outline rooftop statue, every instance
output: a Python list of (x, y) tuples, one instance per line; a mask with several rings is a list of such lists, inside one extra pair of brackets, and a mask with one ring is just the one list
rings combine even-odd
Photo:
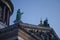
[(48, 21), (47, 17), (44, 21), (44, 26), (49, 27), (51, 26), (49, 24)]
[(23, 13), (20, 12), (20, 8), (19, 10), (18, 8), (16, 18), (17, 21), (21, 21), (21, 17)]

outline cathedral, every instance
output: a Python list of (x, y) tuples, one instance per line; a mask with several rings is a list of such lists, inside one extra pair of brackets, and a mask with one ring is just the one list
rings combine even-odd
[(19, 8), (17, 11), (16, 20), (15, 20), (13, 25), (9, 25), (10, 21), (10, 18), (13, 13), (14, 9), (14, 7), (11, 1), (12, 0), (0, 0), (0, 40), (60, 40), (60, 39), (56, 33), (53, 28), (51, 28), (48, 22), (48, 19), (43, 20), (45, 21), (40, 20), (40, 23), (37, 25), (36, 25), (25, 23), (21, 20), (21, 17), (23, 13), (22, 14)]

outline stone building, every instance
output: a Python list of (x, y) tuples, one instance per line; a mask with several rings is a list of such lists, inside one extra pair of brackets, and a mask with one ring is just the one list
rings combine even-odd
[(59, 40), (59, 38), (53, 29), (54, 28), (51, 28), (48, 22), (48, 19), (46, 19), (42, 24), (42, 20), (41, 20), (39, 25), (35, 25), (22, 22), (21, 19), (21, 14), (24, 14), (20, 12), (20, 8), (17, 12), (16, 20), (15, 20), (13, 25), (9, 25), (10, 16), (11, 16), (14, 10), (13, 4), (12, 4), (10, 0), (0, 0), (0, 40)]

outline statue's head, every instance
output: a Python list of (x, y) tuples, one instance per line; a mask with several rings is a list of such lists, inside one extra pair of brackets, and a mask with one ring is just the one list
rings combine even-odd
[(17, 13), (20, 13), (20, 9), (19, 10), (18, 8)]
[(20, 11), (20, 9), (17, 10)]

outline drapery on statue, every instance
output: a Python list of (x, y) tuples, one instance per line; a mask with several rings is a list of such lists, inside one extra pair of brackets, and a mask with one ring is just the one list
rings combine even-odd
[(20, 8), (19, 10), (18, 8), (16, 18), (17, 21), (21, 21), (21, 17), (23, 13), (20, 12)]

